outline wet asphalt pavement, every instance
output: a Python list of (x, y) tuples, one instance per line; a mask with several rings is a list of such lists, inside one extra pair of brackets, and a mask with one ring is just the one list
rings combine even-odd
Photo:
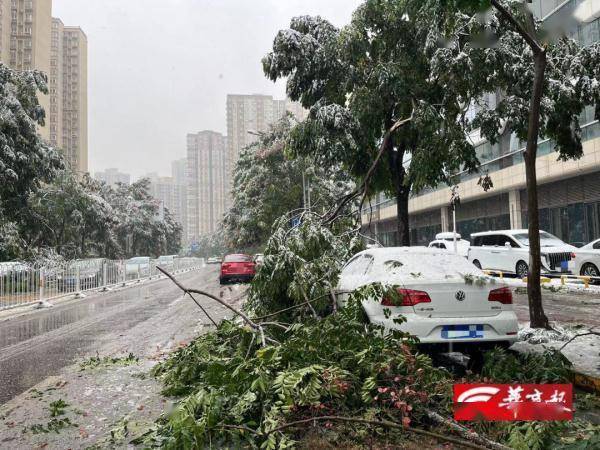
[[(564, 324), (581, 324), (590, 327), (600, 326), (600, 295), (583, 293), (561, 293), (557, 294), (549, 292), (542, 292), (542, 299), (545, 312), (550, 321), (555, 321)], [(513, 293), (514, 308), (517, 314), (520, 323), (529, 322), (529, 312), (527, 294), (521, 294)]]
[[(181, 296), (181, 291), (168, 280), (161, 280), (106, 293), (90, 293), (86, 299), (71, 300), (41, 311), (31, 311), (23, 315), (0, 320), (0, 405), (8, 401), (48, 377), (54, 375), (83, 357), (95, 354), (109, 340), (116, 341), (137, 325), (150, 320), (174, 301)], [(600, 326), (600, 296), (585, 294), (555, 294), (544, 292), (544, 306), (550, 320), (574, 324), (580, 323), (590, 326)], [(199, 271), (177, 277), (187, 285), (218, 290), (216, 267), (209, 266)], [(515, 308), (520, 322), (528, 322), (527, 295), (514, 293)]]
[[(124, 335), (132, 328), (141, 323), (150, 320), (176, 299), (181, 297), (181, 291), (168, 280), (164, 279), (159, 281), (142, 283), (138, 286), (124, 288), (115, 292), (99, 293), (90, 293), (87, 298), (67, 301), (41, 311), (32, 311), (22, 315), (0, 320), (0, 404), (4, 403), (50, 376), (58, 374), (61, 370), (87, 355), (94, 354), (108, 341)], [(216, 269), (210, 266), (199, 271), (183, 274), (178, 277), (184, 284), (197, 287), (216, 284)]]

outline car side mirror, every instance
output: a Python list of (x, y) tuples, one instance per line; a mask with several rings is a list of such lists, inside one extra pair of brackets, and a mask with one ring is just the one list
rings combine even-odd
[(511, 246), (510, 242), (506, 241), (508, 242), (505, 242), (504, 246), (507, 248), (511, 248)]

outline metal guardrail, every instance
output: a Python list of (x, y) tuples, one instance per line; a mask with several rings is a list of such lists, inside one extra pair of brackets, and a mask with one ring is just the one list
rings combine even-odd
[(204, 262), (203, 258), (194, 258), (182, 257), (166, 261), (153, 260), (138, 263), (126, 260), (93, 259), (69, 261), (48, 265), (29, 264), (18, 262), (6, 262), (0, 263), (0, 311), (7, 309), (36, 303), (69, 295), (73, 295), (81, 297), (85, 296), (84, 292), (98, 290), (105, 291), (115, 287), (161, 277), (161, 273), (157, 269), (158, 264), (173, 273), (179, 273), (203, 267)]

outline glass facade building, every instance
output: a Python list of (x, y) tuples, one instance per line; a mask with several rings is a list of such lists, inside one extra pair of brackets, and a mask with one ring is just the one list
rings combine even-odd
[[(585, 173), (567, 163), (555, 161), (553, 141), (545, 140), (539, 142), (538, 158), (553, 158), (552, 166), (564, 165), (565, 169), (545, 180), (541, 177), (539, 193), (541, 228), (558, 236), (568, 242), (576, 243), (587, 242), (600, 236), (600, 156), (592, 170), (587, 166)], [(493, 189), (459, 205), (456, 212), (457, 229), (466, 240), (474, 232), (527, 226), (526, 192), (524, 188), (525, 180), (523, 172), (521, 182), (506, 189)], [(448, 207), (449, 197), (436, 203), (427, 198), (449, 188), (445, 184), (413, 194), (410, 205), (411, 244), (416, 245), (426, 245), (439, 231), (447, 231), (452, 228), (451, 215)], [(460, 193), (463, 185), (476, 182), (482, 173), (488, 173), (493, 180), (511, 168), (517, 174), (523, 164), (523, 153), (525, 144), (509, 133), (505, 133), (496, 145), (485, 141), (479, 143), (476, 148), (481, 165), (480, 172), (471, 174), (464, 172), (457, 175)], [(600, 18), (581, 24), (568, 20), (583, 0), (535, 0), (531, 5), (537, 17), (542, 18), (548, 27), (570, 27), (564, 31), (584, 45), (600, 42)], [(365, 222), (364, 231), (378, 238), (383, 245), (397, 245), (395, 210), (395, 200), (379, 194), (364, 213), (369, 220)], [(600, 149), (600, 123), (594, 118), (594, 107), (588, 107), (582, 113), (580, 119), (584, 149)], [(490, 93), (483, 100), (488, 106), (494, 107), (502, 93)]]

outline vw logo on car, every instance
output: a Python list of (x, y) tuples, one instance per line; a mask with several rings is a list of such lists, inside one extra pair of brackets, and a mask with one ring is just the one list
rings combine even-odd
[(455, 293), (455, 299), (459, 301), (464, 301), (466, 296), (465, 292), (461, 290), (460, 290)]

